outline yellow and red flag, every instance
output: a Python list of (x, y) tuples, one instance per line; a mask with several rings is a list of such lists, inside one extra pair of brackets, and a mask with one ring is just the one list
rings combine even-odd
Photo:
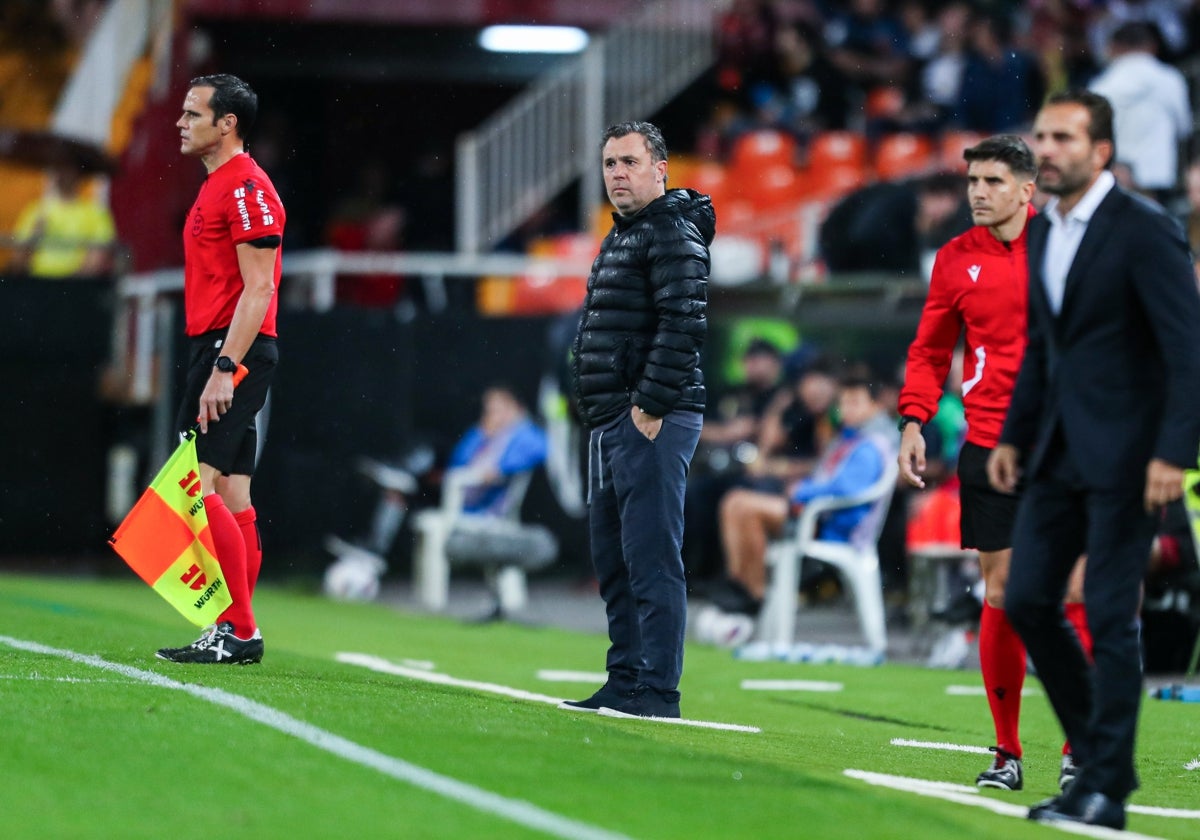
[(182, 614), (198, 626), (214, 625), (219, 615), (233, 603), (217, 558), (204, 504), (195, 444), (195, 431), (190, 431), (109, 540), (114, 549), (139, 576)]

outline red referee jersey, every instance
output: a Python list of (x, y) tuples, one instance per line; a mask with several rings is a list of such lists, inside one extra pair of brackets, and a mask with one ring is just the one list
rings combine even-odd
[(899, 413), (927, 422), (936, 412), (958, 337), (965, 330), (963, 377), (963, 400), (967, 424), (967, 441), (992, 449), (998, 441), (1026, 344), (1028, 279), (1026, 227), (1013, 243), (1000, 243), (985, 226), (976, 226), (947, 243), (937, 253), (929, 290), (916, 335), (908, 351), (904, 385), (899, 398)]
[[(183, 233), (185, 260), (185, 304), (186, 334), (193, 336), (229, 326), (244, 286), (237, 259), (236, 246), (261, 237), (284, 234), (285, 212), (275, 188), (265, 173), (247, 153), (235, 156), (207, 176), (187, 217)], [(259, 334), (276, 336), (277, 294), (271, 300)], [(276, 290), (280, 284), (282, 248), (277, 251), (274, 275)]]

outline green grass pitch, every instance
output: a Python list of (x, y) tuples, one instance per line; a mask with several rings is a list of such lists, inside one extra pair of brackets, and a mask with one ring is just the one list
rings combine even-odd
[[(1023, 720), (1027, 788), (1019, 793), (958, 791), (959, 801), (868, 784), (844, 771), (853, 770), (970, 786), (989, 758), (965, 752), (893, 746), (893, 738), (986, 747), (992, 738), (984, 697), (948, 695), (947, 685), (979, 684), (978, 673), (932, 671), (894, 664), (872, 668), (739, 662), (720, 650), (688, 647), (681, 707), (686, 718), (760, 727), (762, 732), (721, 731), (564, 712), (546, 703), (382, 673), (335, 659), (340, 651), (366, 654), (395, 663), (428, 662), (438, 674), (558, 697), (586, 697), (596, 684), (541, 681), (539, 669), (601, 671), (607, 641), (599, 636), (508, 624), (469, 625), (369, 604), (343, 604), (281, 588), (265, 587), (255, 599), (267, 646), (263, 665), (234, 668), (175, 665), (153, 658), (155, 648), (188, 642), (196, 633), (150, 590), (134, 580), (92, 580), (0, 575), (0, 816), (0, 836), (7, 838), (204, 838), (518, 838), (550, 836), (632, 838), (1005, 838), (1057, 836), (1056, 830), (969, 803), (1027, 806), (1055, 792), (1060, 736), (1042, 695), (1025, 698)], [(1200, 734), (1200, 705), (1145, 700), (1139, 735), (1140, 788), (1132, 804), (1182, 810), (1200, 809)], [(1129, 831), (1161, 838), (1200, 838), (1200, 820), (1192, 816), (1130, 813)], [(744, 679), (829, 680), (843, 685), (839, 692), (746, 691)]]

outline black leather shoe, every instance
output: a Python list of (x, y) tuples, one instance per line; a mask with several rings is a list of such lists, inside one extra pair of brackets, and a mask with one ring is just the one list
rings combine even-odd
[(1123, 803), (1115, 800), (1100, 792), (1089, 792), (1073, 796), (1064, 795), (1039, 804), (1030, 809), (1029, 818), (1041, 822), (1061, 821), (1100, 826), (1121, 830), (1126, 828), (1126, 815)]
[(582, 700), (566, 700), (559, 704), (558, 708), (566, 710), (595, 713), (602, 707), (610, 707), (619, 705), (627, 701), (634, 693), (632, 689), (624, 690), (614, 687), (611, 683), (607, 683), (589, 697)]
[(1028, 819), (1041, 821), (1043, 814), (1053, 811), (1056, 811), (1063, 798), (1062, 795), (1046, 799), (1032, 806), (1029, 810), (1028, 815)]

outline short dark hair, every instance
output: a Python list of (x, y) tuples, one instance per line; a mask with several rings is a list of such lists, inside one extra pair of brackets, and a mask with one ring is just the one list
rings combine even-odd
[(1075, 104), (1084, 107), (1089, 113), (1088, 137), (1093, 143), (1105, 141), (1112, 145), (1112, 153), (1105, 167), (1110, 168), (1116, 157), (1116, 148), (1113, 125), (1114, 119), (1112, 106), (1107, 98), (1091, 91), (1080, 89), (1074, 89), (1054, 94), (1047, 98), (1045, 105)]
[(1155, 25), (1140, 21), (1131, 21), (1121, 25), (1112, 32), (1109, 39), (1109, 44), (1129, 49), (1146, 49), (1152, 51), (1157, 51), (1159, 44), (1158, 32)]
[(601, 149), (611, 138), (619, 138), (634, 133), (642, 135), (651, 154), (652, 162), (664, 161), (668, 159), (668, 152), (666, 144), (661, 132), (654, 124), (643, 121), (628, 121), (615, 124), (605, 130), (600, 143)]
[(766, 355), (779, 359), (781, 356), (781, 351), (774, 343), (761, 337), (754, 337), (747, 345), (742, 355), (743, 358), (756, 355)]
[(238, 137), (243, 140), (247, 139), (256, 119), (258, 100), (257, 95), (249, 85), (238, 77), (228, 74), (213, 74), (196, 77), (190, 81), (190, 87), (210, 87), (214, 89), (209, 103), (213, 112), (214, 126), (219, 118), (227, 114), (233, 114), (237, 119), (235, 130)]
[(1014, 175), (1023, 176), (1032, 179), (1036, 177), (1038, 169), (1032, 150), (1020, 136), (1009, 134), (1000, 134), (988, 138), (963, 151), (963, 158), (968, 164), (979, 161), (995, 161), (1005, 164)]
[(866, 391), (872, 402), (878, 402), (882, 391), (881, 383), (875, 378), (863, 372), (855, 371), (843, 375), (839, 381), (840, 388), (844, 390), (854, 390), (861, 389)]

